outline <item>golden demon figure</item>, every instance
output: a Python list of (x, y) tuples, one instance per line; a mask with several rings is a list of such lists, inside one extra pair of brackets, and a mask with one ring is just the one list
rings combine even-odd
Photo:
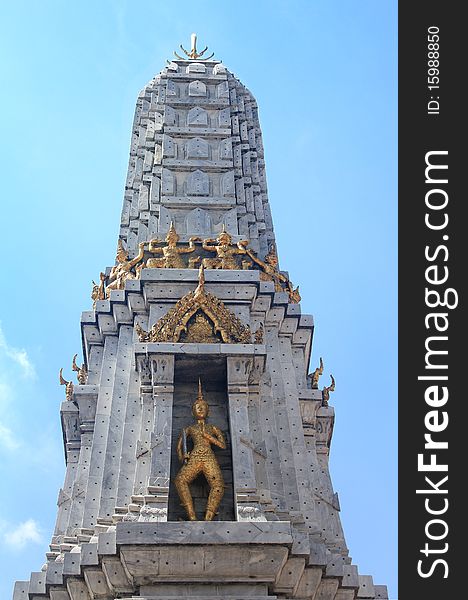
[[(168, 245), (160, 248), (156, 245), (162, 242), (157, 239), (149, 241), (149, 252), (156, 254), (163, 254), (162, 258), (149, 258), (146, 263), (146, 268), (169, 268), (184, 269), (186, 266), (180, 254), (190, 253), (194, 252), (195, 248), (194, 242), (201, 238), (195, 237), (189, 238), (189, 247), (178, 247), (177, 245), (180, 238), (176, 231), (172, 222), (165, 239)], [(189, 269), (193, 267), (200, 259), (190, 259)]]
[[(189, 520), (193, 521), (197, 519), (189, 486), (199, 474), (203, 473), (209, 485), (210, 490), (207, 502), (204, 520), (211, 521), (215, 516), (224, 493), (224, 482), (220, 467), (211, 446), (214, 445), (222, 449), (226, 449), (226, 443), (222, 431), (215, 426), (205, 422), (209, 412), (209, 407), (202, 394), (201, 381), (199, 381), (198, 395), (192, 407), (192, 412), (196, 420), (194, 424), (184, 428), (181, 433), (177, 445), (177, 452), (179, 459), (183, 464), (174, 481), (180, 500), (186, 511)], [(193, 445), (192, 451), (188, 451), (187, 440), (190, 436)]]

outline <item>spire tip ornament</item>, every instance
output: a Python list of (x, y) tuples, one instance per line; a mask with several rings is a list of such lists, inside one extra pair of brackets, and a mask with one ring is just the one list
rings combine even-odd
[[(197, 51), (196, 42), (197, 44), (197, 36), (194, 32), (191, 35), (191, 48), (190, 52), (188, 51), (180, 44), (181, 49), (187, 57), (191, 60), (196, 60), (201, 58), (208, 49), (208, 45), (200, 52)], [(174, 51), (174, 55), (180, 60), (186, 61), (187, 59), (181, 56)], [(211, 59), (214, 55), (214, 52), (209, 56), (202, 59), (207, 60)]]

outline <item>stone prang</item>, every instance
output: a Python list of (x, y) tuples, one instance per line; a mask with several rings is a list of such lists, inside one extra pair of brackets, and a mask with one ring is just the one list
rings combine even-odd
[[(334, 385), (318, 390), (319, 371), (308, 377), (314, 325), (312, 317), (301, 313), (299, 292), (279, 268), (266, 184), (264, 155), (256, 102), (251, 93), (217, 60), (204, 60), (195, 50), (192, 58), (170, 62), (139, 94), (132, 131), (129, 167), (125, 190), (116, 265), (106, 270), (93, 291), (94, 309), (82, 313), (83, 365), (74, 367), (80, 378), (74, 385), (64, 379), (68, 392), (61, 409), (66, 462), (65, 480), (59, 495), (55, 530), (43, 569), (15, 585), (14, 600), (83, 600), (207, 598), (340, 600), (388, 598), (385, 586), (374, 585), (370, 576), (361, 576), (350, 558), (340, 520), (340, 505), (327, 468), (335, 415), (329, 401)], [(189, 457), (192, 446), (185, 433), (197, 434), (201, 456), (208, 451), (223, 496), (212, 520), (203, 520), (210, 483), (200, 474), (189, 484), (196, 520), (189, 520), (173, 483), (181, 467), (181, 448)], [(192, 404), (201, 388), (210, 410), (206, 425), (192, 416)], [(221, 443), (208, 448), (205, 429), (219, 432)], [(183, 460), (202, 473), (203, 464)]]

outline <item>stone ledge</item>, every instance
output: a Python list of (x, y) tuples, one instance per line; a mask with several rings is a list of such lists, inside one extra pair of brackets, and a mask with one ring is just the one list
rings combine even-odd
[(191, 544), (199, 545), (236, 544), (275, 544), (292, 546), (293, 540), (290, 522), (190, 522), (178, 523), (174, 522), (152, 523), (140, 523), (124, 522), (116, 524), (116, 537), (117, 545), (149, 545), (163, 545), (174, 544), (178, 545)]
[(135, 352), (136, 355), (165, 354), (180, 354), (203, 355), (249, 355), (262, 356), (266, 355), (266, 347), (262, 344), (225, 344), (219, 343), (207, 344), (185, 343), (144, 342), (139, 342), (134, 344)]
[[(198, 283), (199, 279), (199, 269), (174, 269), (156, 268), (152, 269), (146, 268), (141, 271), (141, 277), (140, 281), (144, 284), (146, 282), (189, 282)], [(205, 269), (204, 273), (206, 284), (215, 283), (258, 283), (260, 280), (260, 270), (237, 270)]]

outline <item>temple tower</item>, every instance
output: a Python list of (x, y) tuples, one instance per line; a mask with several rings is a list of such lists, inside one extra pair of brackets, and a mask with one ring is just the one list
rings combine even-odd
[(66, 395), (61, 411), (66, 461), (65, 483), (59, 493), (57, 520), (45, 567), (26, 581), (15, 584), (14, 599), (80, 600), (126, 598), (287, 598), (318, 600), (350, 600), (356, 598), (388, 598), (385, 586), (374, 585), (371, 577), (359, 575), (349, 555), (340, 521), (340, 506), (330, 478), (328, 462), (335, 413), (329, 401), (335, 380), (319, 389), (323, 364), (308, 375), (314, 325), (312, 317), (301, 313), (299, 291), (279, 268), (267, 191), (261, 134), (256, 103), (251, 93), (217, 60), (204, 58), (192, 36), (192, 49), (166, 66), (139, 94), (133, 124), (129, 165), (115, 265), (103, 272), (93, 290), (94, 309), (82, 313), (83, 364), (72, 362), (79, 382), (71, 383), (65, 370), (60, 376)]

